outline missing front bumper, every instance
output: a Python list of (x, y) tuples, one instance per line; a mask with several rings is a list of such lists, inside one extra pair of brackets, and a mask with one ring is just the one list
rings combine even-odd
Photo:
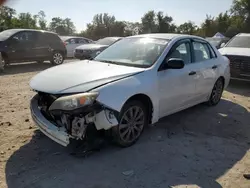
[(59, 127), (47, 120), (46, 118), (41, 112), (39, 108), (38, 101), (38, 97), (37, 95), (32, 98), (30, 105), (31, 115), (34, 121), (41, 131), (42, 132), (47, 136), (53, 140), (61, 145), (66, 147), (70, 142), (70, 138), (77, 139), (85, 137), (82, 133), (85, 134), (86, 127), (90, 124), (93, 123), (95, 126), (97, 130), (107, 130), (113, 127), (118, 125), (118, 122), (112, 110), (104, 108), (97, 113), (91, 113), (81, 118), (84, 118), (84, 124), (86, 124), (82, 126), (84, 130), (78, 130), (76, 131), (82, 134), (77, 135), (78, 133), (74, 136), (71, 136), (75, 134), (68, 134), (66, 128), (64, 127)]
[(39, 107), (38, 106), (38, 97), (36, 96), (32, 98), (30, 105), (31, 115), (33, 120), (42, 132), (51, 139), (63, 146), (67, 146), (70, 142), (69, 143), (70, 134), (69, 136), (66, 132), (66, 129), (63, 127), (58, 127), (46, 119), (40, 111)]

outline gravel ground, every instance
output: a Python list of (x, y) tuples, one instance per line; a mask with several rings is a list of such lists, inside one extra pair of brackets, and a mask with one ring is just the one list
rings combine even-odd
[(36, 188), (60, 187), (108, 188), (156, 188), (179, 187), (203, 187), (208, 188), (231, 187), (250, 188), (250, 181), (243, 179), (242, 174), (250, 171), (250, 87), (250, 83), (231, 82), (229, 88), (224, 92), (222, 101), (215, 107), (208, 107), (204, 105), (199, 105), (192, 108), (165, 118), (154, 126), (147, 128), (137, 144), (129, 148), (123, 149), (110, 145), (103, 148), (98, 152), (86, 158), (77, 158), (69, 155), (67, 148), (62, 147), (49, 139), (38, 130), (31, 120), (29, 110), (29, 101), (33, 94), (28, 85), (29, 79), (40, 71), (51, 66), (47, 64), (27, 63), (29, 64), (12, 65), (6, 69), (5, 73), (0, 75), (0, 187), (19, 188), (25, 187)]

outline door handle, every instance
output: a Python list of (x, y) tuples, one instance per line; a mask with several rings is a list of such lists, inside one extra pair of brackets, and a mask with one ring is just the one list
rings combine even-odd
[(215, 69), (219, 66), (215, 65), (211, 68), (214, 69)]
[(194, 71), (192, 71), (188, 74), (191, 75), (195, 75), (197, 73)]

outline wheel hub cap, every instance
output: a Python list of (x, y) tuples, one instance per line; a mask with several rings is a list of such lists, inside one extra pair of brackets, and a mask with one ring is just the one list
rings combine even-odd
[(57, 64), (61, 64), (61, 63), (63, 59), (62, 55), (59, 53), (54, 54), (54, 55), (53, 59), (54, 57), (54, 62)]
[(136, 106), (132, 106), (134, 107), (130, 107), (123, 115), (120, 122), (119, 127), (119, 133), (122, 140), (126, 142), (132, 142), (137, 139), (140, 135), (143, 129), (144, 123), (144, 119), (145, 119), (143, 110), (140, 107)]

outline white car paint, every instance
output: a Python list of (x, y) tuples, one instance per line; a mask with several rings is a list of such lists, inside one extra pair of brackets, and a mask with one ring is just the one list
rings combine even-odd
[[(184, 39), (188, 36), (177, 36), (171, 41), (156, 63), (151, 67), (145, 70), (144, 72), (122, 80), (108, 84), (93, 90), (100, 93), (100, 94), (96, 100), (116, 110), (120, 111), (126, 101), (132, 96), (138, 94), (145, 94), (150, 98), (153, 104), (153, 114), (152, 123), (156, 123), (161, 118), (187, 108), (208, 100), (210, 96), (213, 87), (217, 79), (222, 76), (225, 80), (225, 88), (228, 86), (230, 78), (230, 71), (228, 59), (222, 56), (214, 46), (213, 48), (217, 55), (217, 59), (186, 65), (183, 69), (175, 70), (169, 70), (158, 72), (157, 71), (162, 61), (173, 45), (180, 39)], [(192, 77), (187, 74), (193, 70), (198, 72), (198, 74)], [(218, 69), (212, 69), (213, 65), (217, 65)], [(194, 37), (199, 39), (198, 37)]]
[(219, 48), (219, 52), (223, 55), (235, 55), (246, 56), (250, 56), (250, 48), (244, 48), (228, 47), (224, 47), (220, 49)]
[[(84, 92), (98, 92), (99, 94), (96, 101), (113, 110), (120, 112), (123, 106), (128, 99), (135, 95), (142, 94), (149, 97), (153, 106), (152, 119), (151, 123), (155, 123), (161, 118), (168, 115), (209, 100), (211, 93), (213, 87), (218, 78), (222, 77), (224, 80), (224, 89), (228, 85), (230, 77), (230, 71), (228, 59), (222, 56), (215, 47), (210, 46), (218, 57), (198, 62), (187, 64), (181, 69), (170, 69), (158, 71), (164, 59), (171, 49), (179, 40), (186, 39), (195, 39), (205, 42), (205, 40), (199, 37), (185, 35), (171, 34), (150, 34), (146, 35), (133, 36), (130, 38), (137, 37), (162, 38), (169, 39), (169, 42), (165, 49), (153, 65), (147, 68), (139, 68), (128, 66), (111, 64), (102, 62), (92, 61), (83, 61), (66, 64), (51, 68), (38, 74), (31, 80), (30, 85), (33, 90), (54, 94), (66, 94)], [(193, 71), (197, 72), (194, 76), (188, 74)], [(217, 68), (213, 69), (214, 65)]]
[(228, 56), (231, 62), (231, 79), (243, 81), (250, 81), (249, 63), (250, 63), (248, 59), (250, 58), (250, 34), (248, 33), (239, 33), (230, 40), (223, 48), (219, 49), (219, 52), (224, 56)]
[[(141, 68), (131, 67), (124, 66), (122, 69), (120, 65), (114, 65), (95, 61), (83, 60), (85, 61), (73, 62), (54, 67), (41, 72), (31, 79), (30, 85), (34, 90), (41, 91), (52, 94), (77, 93), (81, 92), (85, 92), (93, 88), (108, 82), (115, 80), (144, 71), (145, 70)], [(69, 78), (71, 79), (64, 79)]]

